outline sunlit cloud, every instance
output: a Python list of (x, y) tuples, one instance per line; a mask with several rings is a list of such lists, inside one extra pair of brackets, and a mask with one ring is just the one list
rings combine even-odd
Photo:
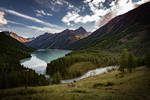
[(0, 25), (7, 24), (7, 20), (4, 18), (5, 13), (0, 11)]
[(67, 8), (65, 9), (70, 9), (79, 10), (79, 9), (66, 0), (35, 0), (37, 3), (44, 7), (49, 8), (53, 11), (56, 12), (60, 10), (61, 10), (61, 8), (65, 6)]
[(93, 13), (91, 14), (84, 15), (84, 16), (79, 14), (78, 12), (74, 11), (68, 11), (66, 15), (62, 18), (62, 22), (66, 23), (68, 25), (72, 25), (71, 22), (74, 22), (74, 24), (79, 23), (83, 23), (85, 24), (89, 22), (94, 22), (95, 24), (92, 31), (94, 31), (100, 27), (104, 25), (113, 18), (117, 16), (125, 13), (137, 7), (136, 5), (139, 5), (144, 3), (150, 1), (150, 0), (142, 0), (138, 2), (134, 2), (131, 0), (116, 0), (112, 1), (109, 5), (110, 7), (107, 8), (105, 4), (106, 0), (84, 0), (83, 2), (87, 5), (89, 6), (90, 10)]
[(26, 26), (29, 28), (40, 31), (44, 32), (53, 33), (61, 32), (63, 30), (59, 31), (58, 30), (51, 28), (47, 27), (43, 27), (31, 26)]

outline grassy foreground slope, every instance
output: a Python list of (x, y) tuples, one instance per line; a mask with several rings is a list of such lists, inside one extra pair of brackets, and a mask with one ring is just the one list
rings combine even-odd
[(115, 70), (107, 73), (91, 77), (79, 81), (75, 83), (65, 84), (56, 85), (39, 87), (31, 87), (26, 90), (23, 88), (18, 88), (3, 90), (0, 91), (0, 100), (149, 100), (150, 98), (150, 77), (149, 79), (150, 74), (150, 70), (145, 67), (139, 67), (132, 73), (127, 73), (123, 75), (121, 75), (119, 71)]

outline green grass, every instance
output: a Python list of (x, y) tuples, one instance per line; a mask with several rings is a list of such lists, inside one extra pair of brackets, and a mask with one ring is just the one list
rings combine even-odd
[(0, 100), (83, 100), (132, 100), (149, 100), (150, 98), (150, 70), (145, 67), (139, 67), (132, 73), (120, 74), (120, 72), (116, 70), (115, 71), (111, 71), (107, 73), (91, 77), (78, 81), (74, 83), (64, 84), (55, 85), (38, 87), (30, 87), (26, 90), (22, 87), (18, 88), (3, 90), (0, 91)]
[[(82, 74), (87, 72), (88, 70), (95, 69), (97, 66), (91, 62), (79, 62), (74, 64), (70, 67), (69, 68), (69, 73), (73, 74), (72, 75), (77, 74), (81, 74), (79, 75), (80, 77), (82, 72)], [(80, 70), (79, 71), (79, 69), (80, 69)], [(77, 75), (75, 75), (75, 76), (76, 76)]]

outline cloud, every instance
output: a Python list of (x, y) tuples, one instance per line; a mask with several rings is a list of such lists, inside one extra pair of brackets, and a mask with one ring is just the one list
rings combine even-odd
[(0, 8), (0, 10), (2, 10), (7, 13), (12, 14), (16, 16), (18, 16), (32, 21), (39, 23), (43, 25), (49, 26), (49, 27), (61, 29), (63, 27), (60, 27), (60, 26), (49, 23), (43, 21), (34, 17), (29, 16), (21, 13), (17, 12), (16, 11), (3, 8)]
[[(35, 30), (35, 32), (38, 31), (43, 32), (47, 32), (56, 33), (64, 30), (65, 28), (64, 27), (60, 27), (60, 26), (45, 22), (34, 17), (29, 16), (15, 11), (13, 10), (6, 9), (2, 8), (0, 8), (0, 10), (2, 10), (6, 12), (7, 13), (12, 14), (16, 16), (17, 16), (30, 20), (41, 24), (45, 26), (43, 27), (34, 26), (30, 26), (20, 23), (19, 23), (12, 21), (9, 20), (8, 22), (14, 24), (21, 25), (25, 27), (26, 29), (29, 28)], [(10, 28), (9, 26), (8, 30)]]
[(66, 12), (68, 13), (62, 18), (62, 22), (66, 23), (67, 25), (71, 25), (70, 22), (78, 23), (82, 23), (93, 22), (97, 23), (98, 20), (103, 16), (108, 13), (109, 10), (104, 8), (100, 9), (98, 8), (102, 7), (102, 3), (106, 0), (92, 0), (94, 1), (90, 0), (85, 0), (84, 3), (86, 3), (89, 7), (92, 13), (90, 16), (90, 14), (83, 16), (79, 15), (79, 12), (74, 11), (70, 12)]
[(27, 25), (20, 23), (9, 20), (6, 21), (9, 23), (18, 25), (27, 26)]
[[(2, 31), (10, 31), (14, 32), (19, 35), (23, 37), (36, 37), (40, 35), (41, 35), (46, 32), (53, 33), (58, 33), (64, 30), (64, 28), (60, 29), (62, 30), (54, 28), (44, 27), (32, 26), (26, 25), (22, 23), (15, 22), (10, 20), (7, 20), (8, 24), (4, 26), (1, 26), (0, 29)], [(16, 24), (14, 25), (9, 25), (11, 24)]]
[(4, 18), (5, 13), (0, 11), (0, 25), (7, 24), (7, 20)]
[(35, 10), (36, 14), (36, 16), (54, 16), (50, 13), (47, 13), (43, 10)]
[(94, 22), (95, 24), (93, 28), (94, 29), (93, 31), (100, 27), (104, 25), (113, 18), (117, 16), (125, 13), (135, 8), (137, 4), (139, 5), (144, 3), (150, 1), (150, 0), (141, 0), (137, 2), (133, 2), (132, 0), (111, 0), (111, 2), (109, 2), (109, 6), (107, 8), (106, 3), (108, 3), (108, 1), (106, 0), (84, 0), (83, 2), (88, 6), (91, 12), (90, 14), (84, 15), (84, 16), (79, 14), (79, 13), (75, 11), (67, 12), (67, 14), (62, 18), (62, 22), (66, 23), (68, 25), (72, 25), (71, 22), (77, 23), (81, 23)]
[(16, 26), (12, 26), (8, 24), (4, 26), (2, 26), (0, 28), (0, 30), (3, 31), (11, 31), (15, 33), (20, 36), (25, 37), (29, 37), (27, 38), (32, 37), (36, 37), (44, 33), (40, 32), (42, 31), (38, 31), (28, 28), (28, 29), (25, 27)]
[(57, 12), (61, 10), (63, 8), (64, 9), (71, 10), (69, 9), (75, 10), (79, 10), (79, 9), (66, 0), (35, 0), (35, 2), (36, 2), (43, 7), (50, 8), (52, 11)]
[[(126, 13), (131, 10), (137, 7), (142, 4), (147, 2), (150, 1), (150, 0), (142, 0), (135, 2), (132, 1), (134, 0), (117, 0), (119, 1), (115, 1), (110, 4), (111, 6), (110, 11), (105, 15), (100, 19), (102, 20), (99, 20), (99, 24), (96, 25), (101, 26), (103, 26), (104, 25), (113, 18), (119, 15)], [(108, 16), (109, 15), (111, 16)]]
[(32, 26), (27, 25), (20, 23), (8, 20), (8, 23), (20, 25), (25, 27), (23, 28), (26, 28), (38, 31), (43, 32), (55, 33), (62, 32), (60, 31), (64, 30), (64, 28), (60, 29), (52, 28), (48, 27), (44, 27)]
[(97, 22), (95, 21), (99, 20), (100, 16), (99, 18), (100, 15), (98, 14), (103, 12), (99, 11), (99, 13), (93, 15), (89, 15), (81, 16), (76, 12), (72, 11), (74, 12), (68, 12), (67, 15), (66, 15), (62, 18), (62, 22), (66, 23), (67, 25), (71, 25), (71, 22), (78, 23), (84, 23), (84, 24), (88, 22)]
[(67, 23), (67, 25), (71, 25), (71, 23), (69, 22), (74, 21), (80, 16), (78, 13), (74, 12), (68, 12), (67, 15), (62, 18), (62, 22)]
[(138, 4), (142, 4), (150, 1), (150, 0), (140, 0), (140, 1), (136, 3)]
[(61, 32), (63, 30), (59, 30), (59, 31), (55, 29), (47, 27), (43, 27), (31, 26), (27, 26), (28, 28), (40, 31), (44, 32), (55, 33)]

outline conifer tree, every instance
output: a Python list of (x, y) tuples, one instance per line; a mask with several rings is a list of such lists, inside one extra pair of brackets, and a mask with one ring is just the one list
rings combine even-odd
[(126, 67), (128, 66), (128, 53), (127, 49), (123, 49), (121, 54), (119, 58), (119, 70), (122, 72), (124, 72)]
[(135, 70), (136, 64), (136, 57), (132, 54), (134, 53), (129, 53), (128, 60), (128, 64), (127, 68), (128, 72), (132, 72), (133, 70), (134, 68)]
[(60, 72), (56, 72), (53, 76), (52, 74), (52, 83), (55, 84), (59, 84), (61, 82), (62, 78)]

